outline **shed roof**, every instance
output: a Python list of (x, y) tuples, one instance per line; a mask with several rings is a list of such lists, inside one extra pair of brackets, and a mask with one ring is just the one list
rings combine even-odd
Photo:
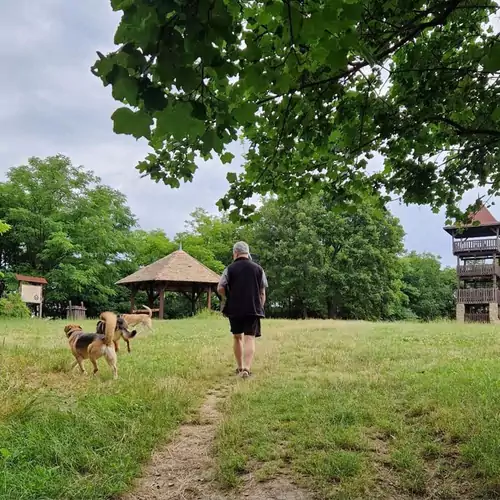
[(31, 283), (44, 284), (48, 284), (47, 280), (45, 278), (41, 277), (36, 277), (18, 274), (15, 274), (16, 280), (18, 281), (22, 281)]
[(116, 284), (123, 285), (127, 285), (138, 284), (148, 282), (169, 282), (184, 283), (217, 284), (220, 279), (219, 275), (202, 264), (183, 250), (178, 250), (159, 260), (140, 269), (134, 273), (118, 281)]

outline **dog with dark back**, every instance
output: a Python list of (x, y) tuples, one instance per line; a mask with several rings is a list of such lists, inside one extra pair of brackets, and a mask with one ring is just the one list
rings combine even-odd
[(84, 359), (90, 359), (94, 369), (94, 375), (98, 372), (97, 360), (104, 356), (112, 371), (114, 380), (118, 377), (115, 338), (123, 337), (127, 342), (137, 334), (136, 330), (129, 332), (127, 323), (123, 317), (117, 317), (113, 312), (103, 312), (100, 316), (95, 333), (85, 333), (79, 324), (68, 324), (64, 329), (66, 335), (69, 341), (70, 348), (75, 358), (72, 369), (78, 365), (82, 373), (86, 373), (83, 363)]

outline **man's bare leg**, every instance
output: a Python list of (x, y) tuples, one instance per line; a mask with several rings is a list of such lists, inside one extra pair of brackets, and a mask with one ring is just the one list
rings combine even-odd
[(239, 369), (240, 371), (243, 367), (243, 334), (233, 334), (233, 349), (237, 364), (238, 371)]
[(255, 336), (251, 335), (244, 335), (244, 359), (243, 368), (250, 373), (254, 355), (255, 353)]

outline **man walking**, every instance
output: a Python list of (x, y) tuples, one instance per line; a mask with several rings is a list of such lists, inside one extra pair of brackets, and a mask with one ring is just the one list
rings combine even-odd
[(245, 379), (251, 375), (251, 367), (255, 351), (255, 338), (261, 336), (261, 329), (260, 320), (264, 315), (264, 306), (266, 298), (267, 279), (262, 267), (252, 261), (247, 242), (237, 242), (233, 247), (233, 263), (225, 269), (217, 288), (218, 292), (225, 300), (223, 314), (229, 318), (231, 332), (233, 336), (233, 349), (237, 364), (237, 373)]

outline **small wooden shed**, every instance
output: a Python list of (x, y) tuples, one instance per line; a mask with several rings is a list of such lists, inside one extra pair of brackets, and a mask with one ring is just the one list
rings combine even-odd
[(202, 264), (183, 250), (178, 250), (159, 260), (140, 269), (134, 273), (120, 280), (116, 284), (128, 287), (131, 292), (131, 311), (135, 310), (135, 294), (141, 290), (146, 291), (148, 298), (148, 306), (152, 308), (155, 301), (159, 296), (159, 318), (162, 319), (164, 315), (164, 295), (166, 291), (182, 293), (191, 301), (193, 315), (195, 312), (196, 302), (202, 293), (207, 293), (207, 307), (211, 309), (211, 295), (215, 290), (220, 279), (219, 275)]
[(19, 274), (15, 274), (15, 278), (19, 283), (19, 292), (23, 301), (30, 304), (36, 304), (38, 316), (42, 318), (43, 296), (43, 286), (48, 284), (47, 280), (43, 277), (36, 277)]

